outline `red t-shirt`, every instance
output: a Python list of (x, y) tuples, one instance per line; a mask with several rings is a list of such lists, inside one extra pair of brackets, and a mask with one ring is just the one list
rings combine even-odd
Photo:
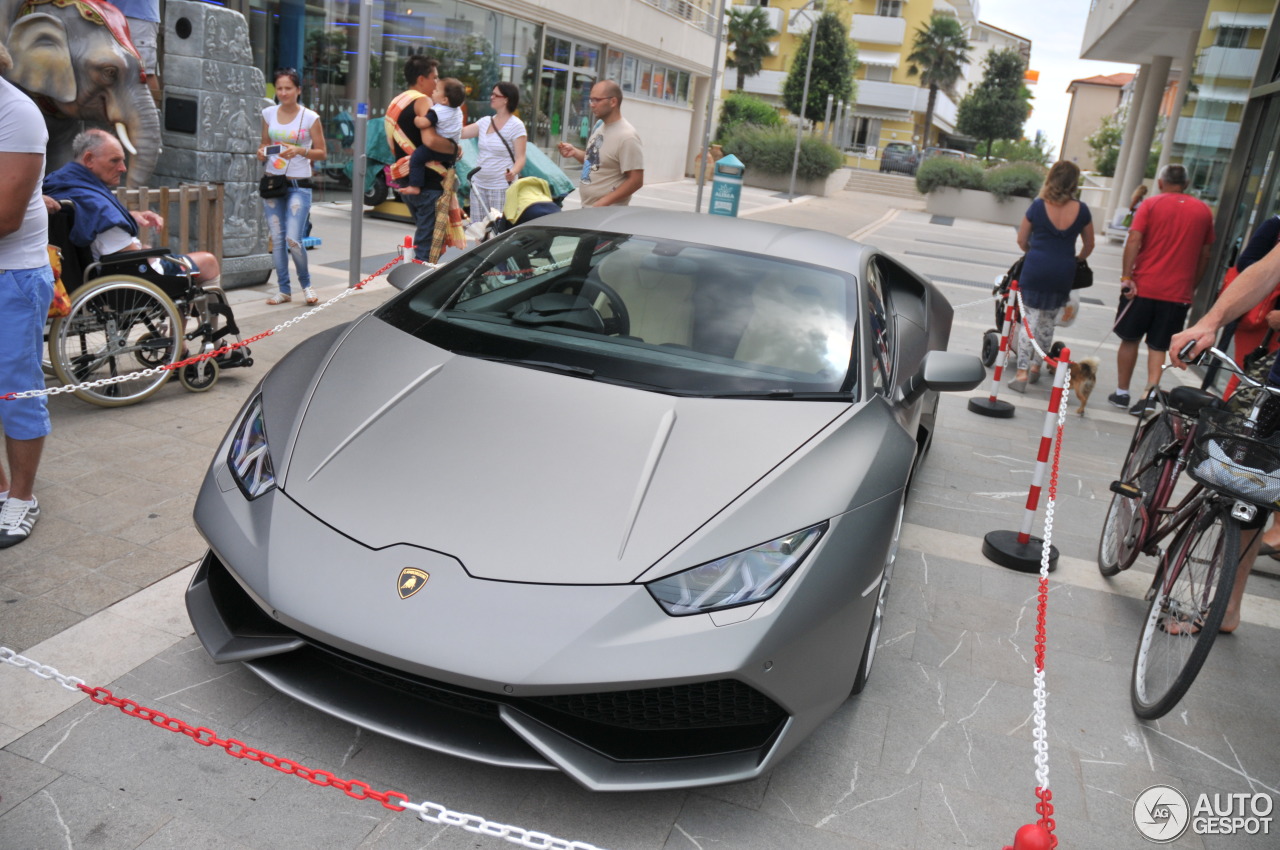
[(1166, 192), (1145, 200), (1139, 206), (1129, 231), (1142, 232), (1142, 244), (1132, 272), (1139, 296), (1164, 301), (1191, 303), (1195, 282), (1195, 273), (1203, 247), (1212, 244), (1214, 237), (1213, 217), (1210, 208), (1202, 201), (1181, 192)]

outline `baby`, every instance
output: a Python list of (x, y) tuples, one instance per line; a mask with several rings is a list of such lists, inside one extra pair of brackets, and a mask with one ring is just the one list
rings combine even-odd
[[(457, 78), (443, 78), (438, 84), (435, 106), (424, 116), (415, 116), (414, 125), (421, 129), (434, 127), (437, 133), (455, 143), (459, 141), (463, 121), (462, 108), (466, 94), (464, 85)], [(428, 162), (439, 157), (423, 143), (411, 154), (408, 185), (399, 189), (400, 195), (419, 195), (425, 183), (425, 174)]]

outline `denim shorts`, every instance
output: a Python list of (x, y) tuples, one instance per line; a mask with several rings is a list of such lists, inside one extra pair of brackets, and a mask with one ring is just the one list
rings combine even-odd
[[(51, 268), (45, 266), (40, 268), (0, 271), (0, 396), (10, 392), (43, 389), (45, 383), (42, 367), (43, 337), (49, 306), (53, 296), (53, 278)], [(20, 440), (36, 439), (47, 435), (51, 430), (46, 397), (15, 400), (0, 400), (0, 426), (8, 438)]]

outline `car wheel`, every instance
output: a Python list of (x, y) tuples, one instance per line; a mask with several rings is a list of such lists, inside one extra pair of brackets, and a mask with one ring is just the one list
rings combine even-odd
[(988, 330), (983, 337), (981, 355), (981, 359), (985, 367), (992, 367), (995, 363), (998, 355), (999, 347), (999, 334), (994, 330)]
[(367, 206), (378, 206), (386, 200), (388, 195), (388, 187), (383, 173), (380, 170), (373, 180), (373, 184), (370, 188), (364, 195), (364, 204)]
[(900, 505), (898, 515), (881, 579), (871, 623), (860, 662), (851, 691), (851, 695), (856, 695), (862, 692), (868, 680), (875, 658), (877, 646), (882, 625), (889, 587), (898, 550), (905, 505)]

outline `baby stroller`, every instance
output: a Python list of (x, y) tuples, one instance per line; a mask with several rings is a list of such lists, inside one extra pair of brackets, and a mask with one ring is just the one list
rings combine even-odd
[[(50, 369), (64, 385), (78, 384), (176, 363), (190, 355), (214, 350), (229, 335), (240, 341), (240, 332), (222, 288), (203, 285), (186, 270), (156, 261), (172, 253), (166, 249), (119, 252), (94, 261), (89, 249), (74, 245), (70, 239), (75, 205), (63, 200), (61, 210), (50, 214), (49, 239), (61, 254), (62, 280), (71, 300), (68, 315), (51, 320), (47, 333)], [(216, 383), (221, 369), (253, 365), (247, 346), (195, 364), (129, 381), (75, 390), (75, 396), (98, 406), (117, 407), (136, 403), (154, 394), (176, 370), (180, 383), (191, 392), (205, 392)]]
[[(1019, 257), (1002, 277), (997, 280), (993, 288), (994, 317), (995, 327), (984, 332), (981, 351), (981, 360), (986, 367), (994, 366), (999, 353), (1000, 329), (1004, 321), (1005, 309), (1005, 301), (1011, 282), (1020, 276), (1024, 257)], [(1017, 326), (1009, 328), (1010, 342), (1010, 352), (1016, 350), (1015, 342), (1017, 331)], [(1014, 321), (1019, 322), (1017, 307), (1014, 309)]]
[(548, 181), (540, 177), (523, 177), (513, 182), (507, 190), (505, 204), (501, 216), (487, 219), (479, 241), (484, 242), (518, 225), (541, 217), (559, 212), (564, 198), (554, 198)]

